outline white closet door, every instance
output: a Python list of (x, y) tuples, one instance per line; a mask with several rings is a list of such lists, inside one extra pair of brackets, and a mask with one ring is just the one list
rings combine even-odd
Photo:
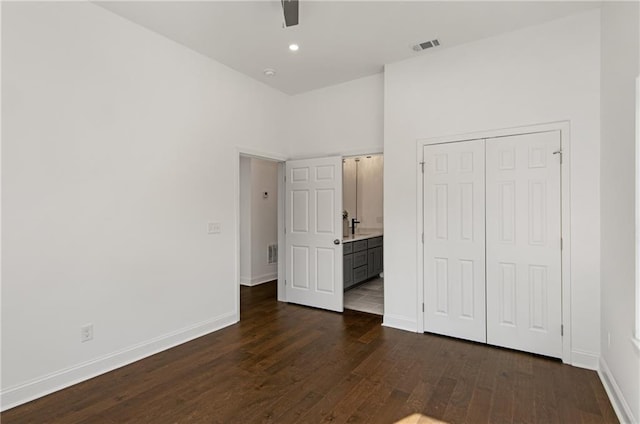
[(560, 150), (560, 131), (493, 138), (486, 141), (486, 179), (487, 297), (487, 343), (554, 357), (562, 357), (561, 315), (561, 213), (560, 156), (553, 153)]
[(424, 190), (423, 194), (424, 220), (424, 294), (425, 305), (424, 326), (426, 331), (475, 341), (486, 342), (485, 310), (485, 263), (484, 146), (483, 140), (424, 146)]
[(286, 161), (286, 227), (285, 239), (287, 258), (286, 285), (286, 296), (288, 302), (343, 312), (343, 279), (342, 222), (342, 157), (328, 157), (315, 159)]

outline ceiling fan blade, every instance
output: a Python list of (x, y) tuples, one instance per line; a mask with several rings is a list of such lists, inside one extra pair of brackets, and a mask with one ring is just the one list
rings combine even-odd
[(299, 21), (299, 0), (281, 0), (284, 15), (285, 25), (287, 27), (298, 25)]

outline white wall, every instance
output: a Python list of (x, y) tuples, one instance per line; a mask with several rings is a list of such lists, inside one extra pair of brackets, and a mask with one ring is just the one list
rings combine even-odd
[(294, 158), (330, 155), (343, 155), (382, 152), (383, 143), (383, 87), (384, 81), (382, 73), (329, 87), (290, 97), (287, 113), (287, 121), (290, 157)]
[[(251, 272), (249, 284), (253, 285), (277, 279), (277, 264), (268, 264), (268, 245), (277, 243), (277, 216), (278, 182), (277, 178), (278, 170), (277, 162), (251, 158), (251, 221)], [(268, 198), (263, 197), (264, 192), (268, 192)]]
[[(238, 172), (237, 145), (287, 155), (283, 118), (286, 96), (90, 3), (2, 3), (2, 9), (2, 162), (2, 404), (4, 408), (237, 321), (236, 233), (235, 184), (229, 183)], [(80, 344), (80, 325), (94, 323), (94, 341)], [(207, 221), (221, 222), (222, 234), (207, 235)]]
[(602, 348), (601, 369), (615, 396), (618, 408), (626, 413), (629, 422), (638, 422), (640, 418), (640, 351), (635, 349), (632, 342), (634, 332), (635, 308), (636, 261), (635, 234), (632, 230), (635, 226), (635, 154), (636, 136), (636, 108), (635, 81), (640, 73), (640, 53), (639, 30), (640, 14), (638, 2), (605, 2), (602, 11), (602, 67), (601, 82), (602, 97), (601, 120), (601, 271), (602, 321), (601, 344)]
[(448, 49), (428, 51), (421, 57), (388, 65), (385, 69), (385, 121), (384, 125), (385, 179), (385, 324), (413, 330), (417, 329), (416, 284), (416, 241), (417, 171), (416, 140), (426, 138), (568, 120), (571, 126), (571, 189), (572, 359), (575, 364), (596, 368), (599, 351), (599, 311), (600, 303), (599, 274), (599, 144), (599, 64), (600, 37), (599, 14), (597, 10)]

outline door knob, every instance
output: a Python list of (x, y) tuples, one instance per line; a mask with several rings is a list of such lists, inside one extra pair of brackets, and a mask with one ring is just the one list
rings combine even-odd
[(336, 239), (332, 242), (336, 245), (339, 245), (340, 244), (340, 240), (338, 239)]

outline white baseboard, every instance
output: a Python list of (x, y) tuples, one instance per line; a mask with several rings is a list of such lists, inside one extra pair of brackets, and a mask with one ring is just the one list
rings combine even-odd
[(251, 278), (243, 277), (240, 278), (240, 284), (246, 286), (254, 286), (275, 280), (278, 278), (277, 272), (262, 275)]
[(634, 417), (630, 407), (626, 401), (622, 392), (611, 372), (604, 359), (600, 357), (598, 374), (608, 396), (611, 402), (618, 419), (622, 423), (635, 423), (639, 422)]
[(588, 352), (579, 350), (572, 350), (571, 355), (571, 365), (573, 366), (597, 371), (599, 368), (599, 355), (592, 352)]
[(407, 317), (389, 314), (384, 314), (383, 319), (383, 326), (389, 327), (402, 330), (413, 332), (417, 332), (417, 322)]
[(41, 397), (124, 366), (223, 328), (238, 322), (238, 315), (235, 311), (217, 317), (132, 346), (65, 369), (60, 370), (16, 386), (0, 391), (0, 410), (4, 411)]

